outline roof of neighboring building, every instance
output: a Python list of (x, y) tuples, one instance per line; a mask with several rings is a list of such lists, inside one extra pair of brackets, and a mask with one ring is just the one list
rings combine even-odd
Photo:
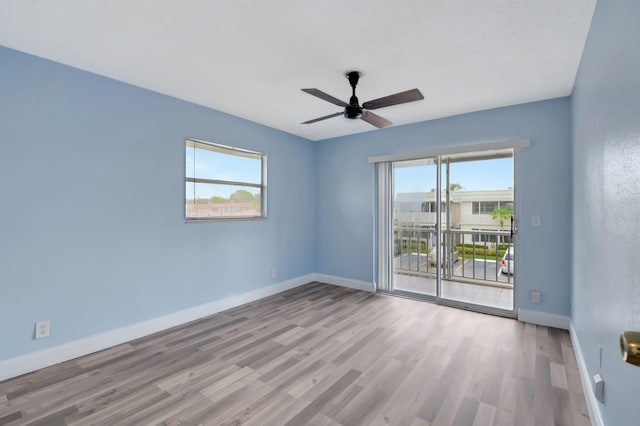
[[(451, 202), (457, 202), (491, 201), (513, 201), (513, 189), (505, 189), (503, 190), (493, 190), (473, 191), (459, 190), (450, 192)], [(436, 192), (411, 192), (409, 193), (398, 193), (396, 196), (396, 201), (436, 201)], [(442, 197), (444, 200), (444, 191)]]

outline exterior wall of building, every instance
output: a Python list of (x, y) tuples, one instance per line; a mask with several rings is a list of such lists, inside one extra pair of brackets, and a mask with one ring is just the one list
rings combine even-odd
[(246, 216), (256, 216), (260, 214), (253, 203), (246, 202), (244, 203), (241, 202), (237, 203), (231, 202), (229, 203), (192, 203), (186, 204), (186, 211), (187, 217), (203, 218), (212, 217)]
[[(469, 233), (453, 235), (454, 244), (489, 243), (502, 243), (511, 242), (510, 236), (506, 235), (506, 231), (510, 229), (510, 223), (504, 222), (501, 230), (499, 218), (494, 219), (490, 213), (474, 213), (474, 203), (495, 203), (497, 209), (509, 203), (513, 207), (513, 189), (506, 190), (468, 191), (456, 191), (450, 192), (451, 203), (449, 204), (450, 214), (445, 211), (441, 213), (441, 222), (444, 230), (448, 219), (451, 221), (451, 229), (463, 231), (469, 231)], [(430, 247), (435, 244), (435, 233), (424, 230), (431, 229), (435, 230), (437, 213), (421, 211), (430, 209), (435, 206), (436, 192), (430, 192), (426, 193), (398, 193), (396, 199), (396, 206), (394, 210), (396, 225), (401, 232), (412, 233), (414, 228), (420, 229)], [(488, 232), (505, 231), (504, 235), (487, 235), (482, 232)], [(441, 197), (445, 199), (445, 193)], [(425, 206), (425, 202), (431, 204)]]
[[(453, 229), (467, 230), (471, 231), (478, 228), (495, 231), (500, 230), (500, 224), (499, 219), (493, 219), (491, 214), (481, 214), (473, 213), (473, 202), (513, 203), (513, 190), (493, 190), (491, 191), (459, 191), (451, 192), (450, 218)], [(395, 218), (397, 223), (414, 223), (420, 225), (426, 225), (435, 226), (437, 213), (427, 212), (422, 212), (423, 203), (435, 202), (436, 192), (426, 193), (399, 193), (396, 199)], [(443, 226), (447, 223), (447, 215), (444, 211), (441, 217)]]

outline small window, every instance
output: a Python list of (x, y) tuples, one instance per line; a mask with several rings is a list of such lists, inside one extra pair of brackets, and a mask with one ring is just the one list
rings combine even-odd
[(261, 153), (191, 139), (187, 139), (185, 161), (185, 214), (188, 221), (224, 219), (266, 218), (266, 155)]
[(478, 242), (487, 243), (494, 242), (496, 241), (496, 237), (492, 235), (489, 235), (482, 233), (484, 231), (492, 232), (496, 231), (491, 229), (477, 228), (472, 228), (473, 233), (472, 236), (472, 241), (474, 242)]
[(513, 202), (509, 201), (510, 202), (504, 201), (499, 202), (501, 210), (502, 209), (506, 209), (514, 211), (513, 210)]
[(491, 214), (494, 210), (498, 208), (498, 202), (481, 201), (479, 202), (472, 202), (472, 214)]
[[(428, 201), (422, 203), (421, 209), (423, 213), (437, 213), (436, 209), (437, 205), (436, 202), (432, 201)], [(441, 213), (446, 213), (446, 208), (447, 204), (445, 202), (441, 202)]]

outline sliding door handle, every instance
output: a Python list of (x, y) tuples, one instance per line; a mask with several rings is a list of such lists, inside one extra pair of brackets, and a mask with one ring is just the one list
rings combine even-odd
[(510, 235), (512, 239), (514, 235), (516, 232), (517, 234), (517, 226), (516, 219), (512, 216), (511, 215), (511, 220)]

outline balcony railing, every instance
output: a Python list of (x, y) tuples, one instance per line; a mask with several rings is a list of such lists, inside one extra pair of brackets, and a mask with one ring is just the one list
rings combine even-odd
[[(504, 269), (502, 263), (505, 252), (509, 250), (513, 251), (510, 231), (485, 231), (449, 230), (442, 233), (442, 251), (440, 257), (443, 279), (479, 284), (511, 287), (514, 282), (514, 269), (513, 256), (506, 256)], [(399, 224), (394, 227), (394, 273), (432, 278), (436, 276), (437, 258), (436, 231), (433, 226), (416, 224)]]

